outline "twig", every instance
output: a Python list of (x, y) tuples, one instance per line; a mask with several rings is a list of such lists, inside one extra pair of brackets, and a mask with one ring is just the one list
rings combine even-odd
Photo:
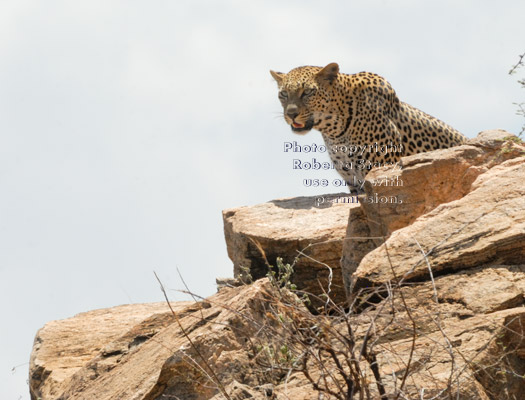
[(154, 270), (153, 272), (160, 286), (162, 292), (170, 310), (183, 334), (190, 344), (192, 348), (196, 353), (203, 363), (208, 369), (210, 374), (221, 392), (226, 399), (231, 400), (231, 398), (228, 394), (225, 388), (207, 361), (200, 352), (184, 328), (178, 316), (173, 309), (171, 305), (165, 289), (161, 281)]
[[(179, 269), (177, 267), (176, 269), (178, 274), (183, 284), (186, 289), (186, 293), (190, 295), (195, 302), (196, 303), (200, 302), (199, 301), (195, 295), (190, 291), (188, 286), (185, 281)], [(204, 316), (203, 313), (202, 308), (199, 309), (201, 316), (201, 320), (204, 320)]]
[(304, 257), (305, 257), (324, 266), (328, 269), (329, 273), (327, 286), (327, 290), (325, 294), (327, 297), (325, 304), (325, 309), (327, 308), (330, 301), (330, 297), (332, 281), (333, 277), (333, 271), (331, 267), (327, 264), (316, 259), (304, 253), (304, 250), (306, 250), (310, 245), (304, 249), (302, 250), (297, 250), (298, 253)]
[(525, 65), (523, 61), (524, 57), (525, 57), (525, 53), (521, 54), (523, 55), (519, 55), (519, 59), (517, 63), (513, 66), (509, 72), (509, 75), (511, 75), (516, 72), (516, 70)]

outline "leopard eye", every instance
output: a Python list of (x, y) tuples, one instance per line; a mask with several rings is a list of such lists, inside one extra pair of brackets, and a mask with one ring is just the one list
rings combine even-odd
[(312, 95), (315, 91), (315, 89), (313, 88), (305, 88), (303, 92), (302, 97), (306, 97)]
[(279, 92), (279, 98), (284, 99), (288, 98), (288, 92), (284, 90), (283, 90)]

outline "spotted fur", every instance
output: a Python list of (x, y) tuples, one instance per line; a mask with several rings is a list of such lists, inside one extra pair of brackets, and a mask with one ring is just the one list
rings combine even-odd
[[(286, 74), (270, 71), (279, 86), (279, 98), (283, 107), (284, 117), (294, 133), (303, 134), (315, 129), (321, 132), (331, 158), (337, 170), (350, 186), (359, 186), (358, 182), (362, 181), (371, 167), (383, 165), (395, 165), (404, 156), (460, 145), (466, 141), (466, 137), (447, 124), (399, 100), (391, 85), (381, 76), (367, 72), (363, 72), (351, 75), (340, 73), (337, 63), (330, 63), (325, 68), (309, 66), (295, 68)], [(377, 151), (383, 148), (393, 151)]]

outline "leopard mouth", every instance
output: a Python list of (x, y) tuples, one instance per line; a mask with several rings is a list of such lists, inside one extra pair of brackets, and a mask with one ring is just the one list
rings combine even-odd
[(307, 123), (302, 123), (294, 121), (292, 121), (291, 126), (292, 131), (297, 133), (301, 132), (305, 132), (309, 131), (313, 128), (314, 124), (312, 119), (310, 119), (305, 122)]

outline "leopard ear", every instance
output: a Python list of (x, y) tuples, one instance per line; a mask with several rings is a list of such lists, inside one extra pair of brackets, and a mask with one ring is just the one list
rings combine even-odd
[(279, 86), (280, 84), (281, 86), (283, 78), (284, 74), (282, 73), (276, 72), (272, 70), (270, 70), (270, 73), (274, 79), (275, 79)]
[(336, 78), (339, 71), (339, 67), (337, 63), (330, 63), (320, 70), (316, 75), (316, 77), (320, 79), (321, 81), (325, 81), (329, 83), (332, 83)]

